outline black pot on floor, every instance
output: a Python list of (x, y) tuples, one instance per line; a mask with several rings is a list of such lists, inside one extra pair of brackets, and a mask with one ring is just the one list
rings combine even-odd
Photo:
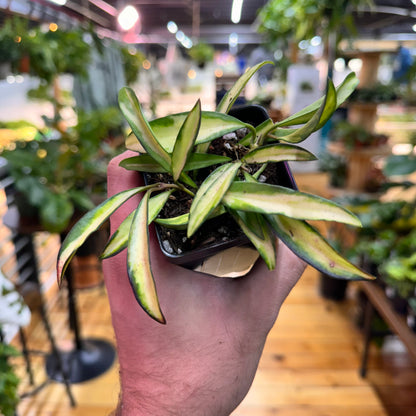
[(348, 282), (348, 280), (342, 279), (337, 279), (322, 273), (321, 272), (320, 277), (319, 291), (322, 297), (326, 299), (337, 301), (341, 301), (345, 299)]

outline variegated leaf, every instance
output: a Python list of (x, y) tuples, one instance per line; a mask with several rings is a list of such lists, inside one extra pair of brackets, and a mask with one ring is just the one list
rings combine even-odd
[(270, 231), (270, 228), (261, 214), (251, 212), (247, 212), (230, 210), (230, 212), (245, 234), (256, 248), (270, 270), (274, 269), (276, 265), (276, 260), (275, 243), (276, 239)]
[(256, 148), (245, 155), (241, 160), (245, 163), (265, 163), (269, 162), (292, 161), (303, 161), (316, 160), (316, 156), (307, 150), (298, 146), (287, 144), (274, 144), (272, 145), (268, 145)]
[(148, 122), (144, 116), (139, 102), (133, 90), (128, 87), (123, 87), (119, 93), (119, 105), (123, 114), (137, 138), (148, 154), (150, 154), (166, 171), (170, 171), (171, 165), (171, 157), (158, 141)]
[[(290, 126), (303, 124), (309, 121), (312, 116), (321, 105), (324, 100), (324, 97), (322, 97), (306, 107), (300, 111), (289, 117), (277, 123), (278, 126)], [(337, 97), (336, 108), (338, 108), (352, 93), (358, 85), (359, 81), (354, 73), (350, 73), (344, 80), (336, 89), (337, 93)]]
[[(234, 117), (225, 114), (208, 111), (201, 111), (201, 122), (198, 135), (195, 143), (196, 145), (211, 141), (214, 139), (241, 128), (246, 127), (246, 124)], [(156, 119), (151, 121), (150, 125), (158, 141), (168, 153), (172, 153), (178, 133), (188, 113), (179, 113)]]
[(198, 100), (194, 107), (189, 113), (180, 129), (176, 139), (171, 159), (171, 169), (173, 178), (176, 183), (185, 165), (194, 146), (199, 130), (201, 122), (201, 102)]
[(312, 220), (322, 220), (335, 221), (357, 226), (362, 225), (356, 216), (344, 208), (333, 202), (317, 196), (308, 194), (290, 189), (280, 186), (263, 183), (233, 182), (223, 197), (221, 202), (232, 209), (237, 210), (257, 212), (267, 214), (282, 214), (292, 218)]
[(148, 226), (148, 203), (150, 192), (146, 192), (134, 214), (131, 231), (129, 235), (127, 254), (127, 268), (128, 274), (135, 296), (139, 303), (149, 316), (161, 323), (166, 322), (160, 307), (153, 275), (151, 270), (150, 261)]
[(263, 66), (267, 64), (274, 64), (270, 61), (264, 61), (248, 69), (237, 81), (231, 88), (224, 96), (218, 105), (216, 111), (222, 113), (228, 113), (234, 103), (241, 93), (247, 83), (256, 72)]
[[(100, 258), (105, 259), (114, 256), (127, 247), (128, 237), (130, 231), (135, 210), (128, 215), (109, 239)], [(149, 224), (154, 221), (166, 202), (173, 190), (168, 190), (150, 198), (149, 201), (149, 215), (148, 222)]]
[(351, 263), (333, 249), (329, 244), (314, 228), (304, 221), (290, 218), (280, 215), (271, 215), (267, 217), (277, 236), (297, 255), (318, 270), (333, 277), (352, 280), (363, 279), (374, 279), (374, 277), (363, 271)]
[(214, 170), (204, 181), (199, 188), (193, 200), (190, 210), (188, 229), (188, 236), (191, 236), (217, 206), (220, 202), (224, 194), (227, 190), (234, 179), (241, 165), (241, 162), (236, 162), (223, 165)]
[[(123, 159), (119, 165), (128, 170), (132, 170), (144, 172), (148, 172), (161, 173), (166, 172), (150, 155), (145, 154)], [(186, 171), (190, 171), (202, 169), (213, 165), (226, 163), (232, 160), (228, 157), (214, 154), (192, 153), (189, 158), (183, 170)]]
[(138, 193), (148, 189), (148, 187), (139, 187), (121, 192), (111, 197), (84, 215), (71, 229), (62, 243), (58, 254), (57, 265), (57, 274), (58, 284), (62, 282), (63, 275), (70, 261), (79, 247), (85, 242), (89, 235), (90, 235), (100, 227), (111, 215), (115, 211), (125, 202), (130, 198)]
[[(327, 93), (322, 102), (321, 106), (315, 114), (310, 118), (308, 122), (301, 127), (293, 130), (290, 134), (286, 135), (286, 134), (279, 138), (280, 139), (286, 142), (293, 143), (298, 143), (304, 140), (308, 137), (315, 131), (328, 121), (331, 116), (336, 108), (336, 93), (332, 81), (329, 80), (328, 86)], [(278, 123), (276, 126), (280, 125)]]

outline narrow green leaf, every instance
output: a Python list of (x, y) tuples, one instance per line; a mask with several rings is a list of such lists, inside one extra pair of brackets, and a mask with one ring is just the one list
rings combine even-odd
[(296, 129), (293, 129), (291, 133), (280, 138), (281, 140), (292, 143), (298, 143), (304, 140), (308, 137), (315, 131), (328, 121), (331, 116), (336, 108), (336, 94), (335, 89), (331, 81), (329, 79), (327, 93), (322, 102), (321, 106), (310, 119), (308, 122), (301, 127)]
[(322, 220), (335, 221), (357, 226), (361, 225), (359, 219), (353, 214), (344, 208), (333, 202), (317, 196), (304, 193), (280, 186), (263, 183), (233, 182), (223, 197), (221, 202), (231, 208), (237, 210), (257, 212), (267, 214), (282, 214), (292, 218), (315, 220)]
[(203, 182), (197, 192), (191, 205), (188, 228), (188, 237), (191, 236), (217, 206), (220, 202), (224, 194), (227, 190), (234, 179), (241, 165), (241, 162), (236, 162), (223, 165), (214, 170)]
[(274, 269), (276, 265), (275, 238), (262, 215), (256, 213), (230, 210), (230, 212), (245, 234), (256, 248), (270, 270)]
[[(225, 114), (207, 111), (201, 111), (201, 122), (198, 135), (195, 144), (198, 145), (202, 143), (208, 142), (223, 135), (234, 131), (238, 129), (246, 127), (246, 124), (234, 117)], [(189, 113), (179, 113), (156, 119), (151, 121), (150, 125), (158, 141), (168, 153), (172, 153), (178, 133), (186, 118)]]
[[(269, 118), (257, 126), (255, 127), (256, 135), (256, 139), (255, 137), (256, 142), (263, 142), (261, 138), (267, 136), (268, 133), (275, 128), (273, 121)], [(250, 143), (253, 139), (252, 133), (250, 131), (245, 137), (240, 140), (240, 144), (245, 146), (249, 146)]]
[(88, 236), (98, 229), (111, 215), (115, 211), (125, 202), (134, 195), (148, 189), (148, 187), (138, 187), (118, 193), (100, 204), (95, 208), (84, 215), (72, 228), (64, 240), (60, 248), (57, 261), (57, 272), (58, 284), (62, 282), (63, 275), (70, 261), (79, 247), (84, 243)]
[(218, 164), (223, 164), (232, 160), (228, 157), (219, 155), (212, 154), (196, 153), (192, 153), (186, 164), (184, 168), (185, 171), (190, 171), (197, 170)]
[(166, 171), (170, 171), (171, 165), (171, 157), (158, 141), (148, 122), (144, 116), (139, 102), (133, 90), (128, 87), (123, 87), (119, 93), (119, 105), (122, 112), (137, 138), (148, 154), (152, 156), (154, 160), (158, 162)]
[[(128, 237), (130, 231), (135, 210), (134, 209), (123, 221), (118, 228), (109, 239), (100, 258), (105, 259), (114, 256), (127, 247)], [(149, 201), (149, 215), (148, 222), (149, 224), (154, 221), (166, 202), (173, 190), (168, 190), (150, 198)]]
[(234, 103), (241, 93), (247, 83), (256, 72), (263, 66), (267, 64), (274, 64), (270, 61), (264, 61), (250, 68), (244, 73), (224, 96), (218, 105), (216, 111), (222, 113), (228, 113)]
[(174, 229), (183, 230), (187, 228), (187, 226), (189, 219), (189, 213), (185, 214), (183, 214), (175, 217), (167, 218), (156, 218), (154, 222), (165, 227)]
[(167, 171), (148, 154), (143, 154), (131, 157), (123, 159), (119, 165), (124, 168), (128, 170), (132, 170), (136, 171), (154, 173), (163, 173)]
[(311, 152), (298, 146), (287, 144), (274, 144), (260, 147), (253, 150), (246, 154), (241, 160), (245, 163), (265, 163), (269, 162), (292, 161), (304, 161), (315, 160), (316, 158)]
[(174, 147), (171, 159), (171, 169), (173, 178), (175, 182), (178, 180), (181, 173), (195, 144), (201, 122), (201, 102), (198, 100), (194, 107), (189, 113), (179, 131)]
[[(277, 123), (275, 123), (279, 126), (290, 126), (302, 124), (308, 122), (315, 112), (322, 104), (324, 97), (322, 97), (306, 107), (300, 111), (289, 117)], [(337, 93), (337, 97), (336, 108), (338, 108), (352, 93), (358, 85), (359, 81), (354, 73), (350, 73), (344, 80), (336, 89)]]
[[(167, 228), (178, 229), (186, 229), (189, 221), (189, 213), (178, 216), (169, 218), (157, 218), (153, 221)], [(210, 219), (226, 213), (225, 209), (222, 205), (218, 205), (210, 214), (207, 219)]]
[(148, 232), (148, 203), (150, 192), (146, 192), (134, 214), (131, 231), (128, 238), (127, 261), (127, 269), (129, 277), (135, 296), (139, 303), (149, 316), (161, 323), (166, 323), (166, 322), (160, 307), (155, 284), (150, 265), (149, 239)]
[[(128, 170), (132, 170), (136, 171), (145, 172), (161, 173), (166, 172), (150, 155), (146, 154), (140, 155), (124, 159), (120, 162), (120, 166)], [(223, 164), (232, 160), (228, 157), (214, 154), (194, 153), (191, 154), (183, 170), (188, 171), (198, 170), (204, 168), (217, 164)]]
[(296, 254), (305, 261), (320, 271), (333, 277), (353, 280), (354, 279), (374, 279), (374, 277), (361, 270), (347, 260), (334, 250), (324, 238), (314, 228), (304, 221), (293, 219), (280, 215), (271, 215), (267, 217), (277, 236)]

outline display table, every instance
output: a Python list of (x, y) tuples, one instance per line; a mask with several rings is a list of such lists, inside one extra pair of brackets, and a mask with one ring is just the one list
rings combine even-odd
[(393, 333), (397, 335), (406, 347), (411, 358), (416, 362), (416, 333), (411, 330), (407, 324), (405, 317), (395, 311), (390, 301), (385, 294), (382, 288), (376, 284), (371, 282), (359, 282), (359, 288), (365, 295), (367, 299), (365, 310), (364, 335), (364, 347), (362, 355), (362, 360), (360, 372), (362, 378), (366, 376), (369, 348), (371, 340), (374, 335), (371, 326), (374, 314), (374, 310), (378, 312)]

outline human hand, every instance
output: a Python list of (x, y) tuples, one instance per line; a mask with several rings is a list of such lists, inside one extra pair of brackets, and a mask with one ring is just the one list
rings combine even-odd
[[(167, 321), (167, 325), (161, 325), (150, 318), (137, 303), (127, 276), (125, 252), (103, 262), (105, 281), (109, 298), (120, 366), (121, 392), (117, 415), (128, 416), (227, 416), (235, 409), (248, 392), (256, 371), (266, 338), (276, 319), (281, 305), (303, 272), (305, 264), (280, 242), (277, 252), (276, 270), (269, 271), (263, 261), (258, 261), (249, 274), (238, 279), (216, 278), (171, 264), (160, 251), (152, 226), (150, 232), (151, 263), (161, 307)], [(129, 154), (125, 153), (111, 161), (108, 171), (108, 188), (109, 196), (126, 189), (142, 185), (142, 177), (136, 172), (128, 171), (118, 166), (119, 162)], [(138, 205), (139, 195), (122, 206), (111, 218), (111, 232), (115, 230), (126, 216)]]

